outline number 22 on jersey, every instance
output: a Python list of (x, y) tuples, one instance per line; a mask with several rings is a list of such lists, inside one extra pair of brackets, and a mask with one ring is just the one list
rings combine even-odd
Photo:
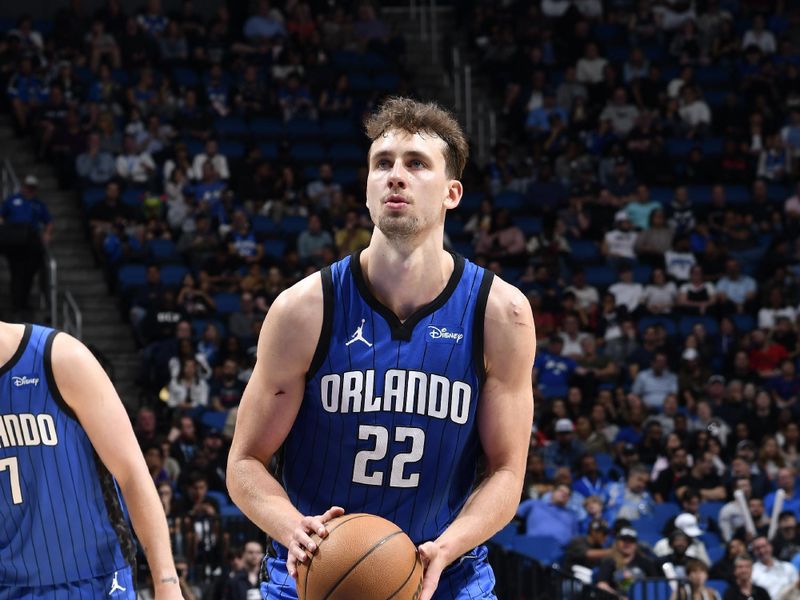
[[(358, 436), (359, 440), (365, 441), (375, 438), (375, 448), (358, 451), (354, 462), (352, 482), (375, 486), (383, 486), (384, 472), (377, 470), (368, 475), (368, 462), (384, 459), (388, 453), (390, 432), (386, 427), (374, 425), (360, 425)], [(396, 427), (394, 433), (394, 441), (400, 443), (411, 440), (411, 451), (396, 454), (392, 460), (389, 482), (390, 487), (399, 488), (413, 488), (419, 486), (419, 473), (405, 474), (406, 465), (420, 461), (423, 457), (425, 440), (425, 433), (423, 429), (412, 427)]]

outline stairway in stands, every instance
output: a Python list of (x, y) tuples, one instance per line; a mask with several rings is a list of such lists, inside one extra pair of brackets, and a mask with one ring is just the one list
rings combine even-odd
[[(138, 407), (138, 387), (134, 384), (139, 362), (138, 352), (129, 325), (121, 319), (116, 298), (109, 294), (102, 271), (95, 263), (85, 231), (84, 221), (74, 190), (59, 190), (53, 169), (45, 163), (36, 163), (30, 140), (15, 139), (8, 116), (0, 120), (0, 159), (8, 157), (20, 181), (28, 174), (34, 174), (40, 182), (39, 196), (47, 205), (54, 220), (54, 235), (50, 250), (57, 262), (58, 274), (58, 288), (62, 295), (67, 290), (71, 292), (83, 316), (82, 340), (105, 358), (111, 366), (114, 382), (120, 395), (129, 409)], [(0, 260), (0, 315), (8, 319), (10, 304), (8, 293), (8, 270), (6, 260)], [(45, 311), (36, 310), (36, 321), (45, 323), (49, 316)], [(60, 308), (63, 300), (59, 299), (59, 326), (61, 322)], [(32, 306), (39, 306), (38, 301), (32, 301)]]

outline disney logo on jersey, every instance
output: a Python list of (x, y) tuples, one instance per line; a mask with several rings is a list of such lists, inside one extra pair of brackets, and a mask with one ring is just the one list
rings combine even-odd
[(20, 376), (12, 376), (12, 384), (17, 388), (25, 386), (31, 385), (35, 386), (39, 384), (40, 378), (28, 375), (24, 375)]
[(439, 327), (432, 325), (428, 325), (428, 340), (434, 343), (457, 344), (461, 343), (464, 337), (463, 328), (459, 327)]

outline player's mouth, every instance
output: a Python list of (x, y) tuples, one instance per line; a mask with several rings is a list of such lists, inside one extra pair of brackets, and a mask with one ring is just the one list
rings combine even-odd
[(402, 209), (405, 205), (409, 204), (408, 200), (403, 196), (398, 194), (394, 194), (389, 196), (385, 199), (384, 203), (388, 208), (393, 209)]

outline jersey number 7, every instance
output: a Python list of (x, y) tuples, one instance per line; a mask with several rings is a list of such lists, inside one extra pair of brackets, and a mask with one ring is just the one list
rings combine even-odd
[[(399, 453), (393, 457), (389, 481), (390, 487), (401, 488), (413, 488), (419, 486), (419, 473), (413, 473), (405, 476), (404, 471), (407, 464), (420, 461), (424, 453), (425, 433), (422, 429), (410, 427), (396, 427), (393, 441), (401, 443), (411, 438), (412, 444), (409, 452)], [(385, 458), (388, 452), (389, 440), (389, 430), (383, 426), (360, 425), (358, 439), (368, 441), (371, 437), (375, 437), (375, 447), (371, 450), (361, 450), (356, 455), (354, 464), (352, 482), (375, 486), (382, 486), (384, 478), (384, 472), (376, 471), (368, 475), (367, 470), (368, 462)]]

